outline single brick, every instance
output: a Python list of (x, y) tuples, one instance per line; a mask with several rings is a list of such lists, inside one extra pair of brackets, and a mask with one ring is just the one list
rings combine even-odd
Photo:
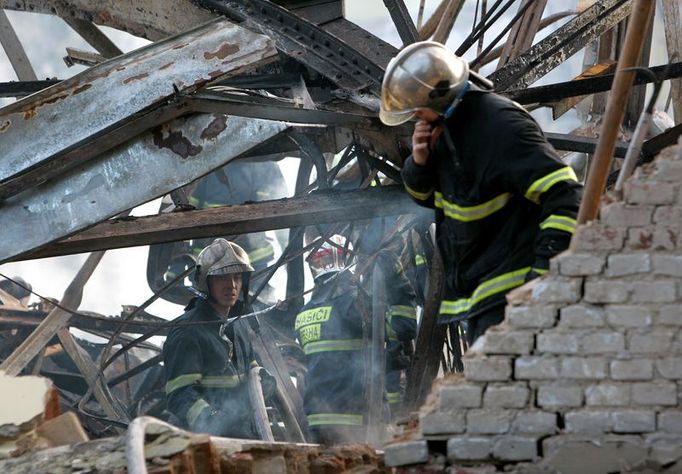
[(533, 348), (534, 344), (534, 333), (527, 331), (501, 331), (491, 328), (478, 340), (472, 350), (476, 350), (482, 354), (529, 354)]
[(605, 264), (605, 257), (589, 253), (577, 254), (570, 252), (564, 252), (564, 253), (557, 257), (557, 259), (559, 266), (559, 271), (562, 275), (569, 276), (580, 276), (597, 275), (601, 273)]
[(613, 360), (610, 364), (610, 368), (611, 378), (615, 380), (631, 381), (644, 380), (649, 380), (653, 378), (653, 360), (649, 359), (635, 359), (631, 360)]
[(493, 409), (496, 408), (525, 408), (529, 400), (529, 388), (523, 383), (513, 383), (515, 384), (494, 385), (489, 384), (486, 389), (483, 400), (484, 407)]
[(428, 461), (428, 448), (426, 440), (415, 440), (411, 441), (389, 444), (384, 447), (384, 461), (386, 465), (391, 467), (425, 463)]
[(571, 328), (600, 327), (604, 325), (605, 319), (605, 311), (600, 307), (591, 305), (579, 304), (578, 304), (565, 307), (560, 310), (560, 325)]
[(659, 381), (651, 383), (634, 383), (632, 386), (632, 403), (634, 404), (647, 406), (654, 405), (673, 406), (677, 404), (678, 395), (677, 390), (677, 384), (670, 382)]
[(678, 160), (662, 160), (660, 159), (656, 161), (656, 168), (653, 175), (653, 179), (660, 181), (677, 182), (682, 181), (682, 163)]
[(667, 280), (658, 280), (654, 281), (644, 281), (638, 282), (633, 286), (631, 298), (632, 302), (655, 303), (670, 303), (676, 300), (677, 293), (675, 281)]
[(682, 277), (682, 255), (664, 254), (653, 254), (653, 274), (677, 277)]
[(494, 443), (493, 448), (493, 458), (504, 461), (520, 461), (533, 460), (538, 457), (538, 446), (536, 438), (516, 436), (507, 436), (498, 438)]
[(623, 410), (621, 411), (615, 411), (612, 413), (613, 427), (613, 431), (617, 433), (642, 433), (656, 431), (656, 413), (652, 410)]
[(464, 360), (464, 368), (465, 378), (470, 381), (505, 381), (510, 379), (512, 370), (511, 360), (509, 357), (497, 356), (480, 357)]
[(625, 183), (624, 188), (624, 196), (627, 203), (632, 204), (652, 204), (656, 205), (673, 204), (676, 198), (676, 185), (671, 183), (652, 182), (631, 180)]
[(628, 328), (650, 326), (653, 318), (650, 310), (647, 306), (627, 305), (606, 305), (606, 311), (607, 321), (611, 326)]
[(522, 433), (540, 435), (538, 436), (554, 434), (557, 430), (557, 415), (558, 414), (540, 411), (522, 411), (517, 414), (512, 423), (511, 429), (512, 433)]
[(527, 329), (549, 328), (556, 324), (558, 311), (555, 306), (532, 305), (530, 306), (506, 306), (506, 320), (507, 324), (516, 328)]
[(682, 206), (658, 206), (653, 215), (653, 222), (656, 224), (660, 223), (664, 224), (673, 223), (678, 223), (682, 222)]
[(463, 411), (444, 411), (438, 410), (433, 412), (422, 414), (420, 416), (420, 426), (421, 430), (424, 435), (431, 435), (454, 434), (463, 433), (466, 427), (464, 413)]
[(632, 288), (632, 283), (623, 281), (615, 281), (588, 279), (585, 284), (585, 290), (584, 300), (589, 303), (622, 303), (627, 301)]
[(619, 352), (625, 349), (625, 336), (621, 333), (613, 331), (597, 331), (584, 335), (581, 340), (581, 351), (585, 354), (602, 354)]
[(580, 434), (596, 434), (610, 432), (612, 425), (611, 414), (609, 411), (587, 410), (581, 410), (579, 411), (570, 411), (565, 414), (564, 418), (565, 430), (567, 433)]
[(662, 325), (678, 326), (682, 326), (682, 305), (678, 304), (674, 304), (670, 305), (664, 305), (660, 306), (658, 316), (657, 324)]
[(557, 358), (553, 357), (520, 357), (514, 360), (514, 378), (517, 380), (531, 380), (556, 379), (559, 374), (559, 363)]
[(651, 256), (646, 253), (635, 253), (633, 254), (613, 254), (608, 257), (606, 275), (610, 277), (616, 277), (641, 273), (647, 273), (651, 271)]
[(682, 379), (682, 357), (669, 357), (665, 358), (656, 360), (656, 367), (658, 372), (663, 378), (670, 379)]
[(664, 432), (682, 434), (682, 411), (663, 411), (658, 414), (658, 430)]
[(644, 226), (651, 223), (654, 207), (649, 205), (640, 205), (636, 206), (628, 205), (619, 200), (601, 207), (600, 214), (600, 220), (602, 224), (614, 227), (627, 227)]
[(555, 277), (553, 278), (544, 278), (539, 280), (532, 289), (532, 300), (544, 303), (570, 303), (577, 302), (581, 297), (581, 293), (582, 279), (576, 278)]
[(571, 249), (577, 253), (582, 251), (609, 250), (619, 250), (623, 247), (625, 234), (622, 228), (608, 226), (596, 221), (592, 221), (586, 224), (578, 226), (573, 236), (571, 243)]
[(588, 386), (585, 390), (585, 395), (586, 405), (591, 406), (625, 406), (629, 404), (631, 399), (631, 386), (627, 384), (602, 383)]
[(656, 354), (660, 354), (665, 355), (669, 353), (674, 335), (672, 332), (660, 329), (656, 329), (643, 332), (640, 330), (633, 330), (628, 333), (628, 350), (633, 353)]
[(578, 335), (572, 332), (560, 331), (554, 331), (550, 332), (544, 332), (537, 335), (537, 353), (558, 354), (573, 354), (579, 352), (580, 343), (580, 339)]
[(447, 443), (447, 456), (449, 461), (455, 463), (458, 461), (478, 461), (488, 459), (492, 451), (492, 439), (487, 437), (458, 436), (450, 438)]
[(677, 242), (680, 231), (679, 227), (665, 227), (659, 224), (656, 228), (651, 226), (632, 228), (628, 229), (628, 234), (626, 248), (630, 250), (654, 250), (658, 251), (663, 250), (673, 250), (677, 247)]
[(470, 409), (466, 415), (466, 427), (467, 433), (474, 434), (503, 434), (509, 431), (514, 414), (514, 412), (507, 410)]
[(583, 392), (581, 388), (576, 386), (558, 385), (553, 384), (551, 385), (541, 385), (537, 390), (537, 404), (543, 408), (554, 408), (577, 407), (582, 405), (583, 397)]
[(607, 364), (605, 358), (597, 357), (566, 357), (561, 359), (561, 363), (560, 374), (562, 379), (604, 379), (607, 375)]
[(477, 408), (481, 406), (483, 386), (464, 383), (457, 383), (452, 384), (442, 385), (439, 393), (440, 397), (440, 408), (444, 410), (459, 408)]

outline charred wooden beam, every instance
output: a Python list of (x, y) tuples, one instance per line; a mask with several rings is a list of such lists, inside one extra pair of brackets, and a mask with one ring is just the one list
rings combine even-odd
[(105, 58), (112, 58), (124, 54), (98, 27), (91, 22), (68, 16), (63, 18), (65, 22), (87, 42), (91, 46), (100, 54)]
[(37, 258), (86, 252), (95, 249), (104, 249), (128, 247), (181, 240), (248, 233), (276, 229), (370, 218), (380, 216), (429, 212), (414, 203), (400, 186), (385, 186), (359, 191), (335, 191), (273, 201), (266, 201), (241, 205), (140, 217), (130, 217), (122, 219), (111, 219), (69, 238), (48, 246), (23, 258)]
[[(576, 135), (552, 133), (545, 133), (545, 135), (548, 140), (557, 150), (566, 151), (572, 151), (592, 154), (597, 146), (598, 138), (587, 137)], [(628, 143), (620, 141), (615, 143), (614, 156), (619, 157), (624, 157), (627, 151)]]
[(404, 45), (408, 45), (420, 40), (419, 39), (419, 35), (406, 7), (403, 0), (384, 0), (384, 3), (391, 17), (401, 39)]
[(584, 47), (588, 43), (593, 41), (606, 31), (610, 30), (630, 13), (631, 5), (631, 0), (599, 0), (591, 7), (587, 9), (578, 16), (502, 68), (491, 74), (488, 78), (493, 81), (497, 90), (505, 90), (511, 88), (523, 88), (533, 83)]
[[(504, 95), (522, 104), (542, 103), (551, 102), (571, 97), (592, 94), (610, 90), (615, 74), (606, 74), (595, 77), (569, 81), (524, 89), (516, 89), (503, 92)], [(649, 68), (659, 80), (663, 80), (682, 77), (682, 61), (667, 65), (657, 66)], [(650, 76), (638, 73), (634, 81), (635, 86), (654, 82)]]
[(20, 81), (0, 82), (0, 98), (22, 97), (34, 93), (58, 83), (61, 82), (61, 79), (46, 79), (48, 80), (28, 81)]
[(4, 10), (0, 10), (0, 43), (6, 54), (18, 79), (33, 81), (37, 79), (33, 68)]

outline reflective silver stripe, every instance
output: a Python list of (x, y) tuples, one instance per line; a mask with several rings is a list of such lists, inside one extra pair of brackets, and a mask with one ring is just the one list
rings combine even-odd
[(572, 234), (575, 230), (577, 222), (576, 220), (570, 217), (557, 215), (551, 215), (541, 223), (540, 226), (541, 231), (545, 229), (550, 228), (561, 230)]
[(202, 399), (198, 399), (189, 409), (186, 416), (187, 420), (191, 426), (203, 410), (211, 407), (206, 401)]
[(443, 198), (442, 193), (436, 191), (434, 204), (436, 208), (441, 208), (446, 216), (459, 221), (467, 222), (484, 219), (501, 209), (508, 203), (511, 198), (511, 193), (504, 193), (484, 203), (473, 206), (461, 206), (450, 202)]
[(404, 184), (404, 186), (407, 192), (416, 199), (424, 201), (429, 199), (433, 193), (434, 190), (432, 189), (426, 192), (420, 192), (413, 189), (408, 186), (409, 185)]
[(181, 375), (173, 379), (168, 381), (165, 385), (165, 393), (169, 394), (178, 389), (197, 383), (202, 377), (202, 373), (191, 373)]
[(339, 351), (347, 351), (362, 350), (362, 339), (347, 339), (345, 340), (322, 340), (308, 343), (304, 347), (304, 352), (306, 355), (320, 352)]
[(472, 307), (485, 299), (497, 294), (508, 290), (524, 283), (526, 274), (530, 271), (530, 267), (526, 267), (521, 269), (506, 273), (485, 281), (478, 286), (471, 297), (458, 299), (453, 301), (447, 300), (443, 300), (440, 307), (440, 313), (454, 315), (469, 311)]
[(359, 414), (323, 413), (309, 414), (307, 418), (309, 426), (330, 425), (363, 426), (363, 416)]
[(573, 169), (569, 166), (567, 166), (550, 173), (536, 180), (530, 185), (525, 194), (525, 198), (533, 202), (538, 203), (541, 195), (559, 182), (564, 181), (578, 181), (577, 177)]

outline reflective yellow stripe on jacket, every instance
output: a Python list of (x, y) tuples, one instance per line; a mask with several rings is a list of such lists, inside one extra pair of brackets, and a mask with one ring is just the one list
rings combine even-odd
[(353, 351), (362, 349), (362, 339), (346, 339), (344, 340), (321, 340), (309, 343), (304, 346), (304, 353), (307, 355), (321, 352), (342, 351)]
[(389, 316), (391, 317), (396, 316), (416, 320), (416, 309), (413, 307), (405, 305), (393, 305), (390, 307)]
[(484, 203), (473, 206), (461, 206), (450, 202), (443, 198), (442, 193), (436, 191), (434, 204), (436, 208), (443, 209), (444, 214), (448, 217), (463, 222), (469, 222), (483, 219), (503, 208), (507, 204), (511, 198), (511, 193), (504, 193)]
[(426, 192), (420, 192), (413, 189), (408, 186), (409, 185), (404, 184), (404, 186), (407, 192), (413, 197), (419, 200), (424, 201), (428, 200), (431, 196), (432, 195), (434, 190), (432, 189)]
[(440, 307), (440, 314), (457, 315), (469, 311), (472, 307), (485, 299), (518, 286), (524, 283), (525, 277), (531, 267), (526, 267), (521, 269), (506, 273), (493, 278), (482, 283), (477, 287), (471, 297), (454, 300), (443, 300)]
[(165, 391), (167, 395), (181, 388), (191, 385), (197, 385), (206, 388), (235, 388), (240, 384), (244, 376), (237, 375), (225, 376), (208, 376), (198, 373), (192, 373), (190, 374), (184, 374), (169, 381), (165, 384)]
[(386, 395), (387, 400), (389, 404), (393, 404), (398, 403), (402, 401), (402, 396), (400, 392), (387, 392)]
[(169, 394), (176, 390), (199, 382), (202, 377), (202, 373), (191, 373), (181, 375), (167, 382), (165, 386), (165, 390), (166, 394)]
[(210, 408), (210, 405), (206, 401), (202, 399), (198, 399), (189, 409), (186, 415), (187, 420), (191, 426), (196, 419), (204, 409)]
[(539, 203), (540, 196), (556, 184), (562, 181), (578, 181), (577, 177), (573, 169), (569, 166), (567, 166), (550, 173), (536, 180), (530, 185), (525, 194), (525, 198), (535, 203)]
[(572, 234), (575, 231), (577, 220), (570, 217), (558, 215), (551, 215), (546, 219), (540, 223), (540, 229), (543, 230), (549, 228), (551, 228), (564, 231)]
[(331, 425), (360, 426), (363, 424), (363, 416), (360, 414), (325, 413), (324, 413), (315, 413), (307, 416), (308, 426)]

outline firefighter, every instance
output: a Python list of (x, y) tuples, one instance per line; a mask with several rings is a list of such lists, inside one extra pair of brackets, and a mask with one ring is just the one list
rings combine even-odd
[(412, 138), (412, 154), (406, 161), (402, 173), (406, 190), (418, 204), (435, 209), (437, 229), (437, 242), (445, 267), (444, 296), (440, 306), (439, 323), (467, 321), (469, 343), (482, 335), (487, 328), (502, 321), (504, 317), (505, 295), (509, 290), (547, 271), (550, 258), (567, 248), (576, 223), (581, 187), (572, 168), (562, 163), (535, 121), (521, 106), (499, 95), (479, 89), (470, 83), (467, 63), (439, 43), (426, 41), (412, 44), (404, 49), (389, 63), (382, 84), (380, 118), (386, 125), (398, 125), (413, 118), (417, 119)]
[(181, 426), (187, 429), (219, 436), (243, 438), (257, 438), (249, 402), (247, 377), (251, 366), (256, 365), (247, 333), (246, 321), (239, 318), (251, 310), (245, 305), (249, 276), (253, 270), (246, 252), (236, 244), (219, 237), (199, 253), (194, 281), (195, 288), (206, 297), (192, 300), (169, 334), (163, 349), (168, 410), (176, 416)]
[[(335, 245), (326, 242), (307, 258), (314, 280), (315, 286), (310, 300), (296, 317), (295, 330), (306, 357), (307, 372), (304, 408), (313, 442), (329, 445), (347, 442), (362, 442), (365, 436), (365, 419), (367, 404), (364, 396), (365, 364), (363, 352), (363, 338), (362, 319), (358, 304), (357, 287), (352, 283), (350, 272), (341, 272), (345, 262), (344, 251)], [(328, 240), (345, 249), (345, 239), (337, 234)]]

